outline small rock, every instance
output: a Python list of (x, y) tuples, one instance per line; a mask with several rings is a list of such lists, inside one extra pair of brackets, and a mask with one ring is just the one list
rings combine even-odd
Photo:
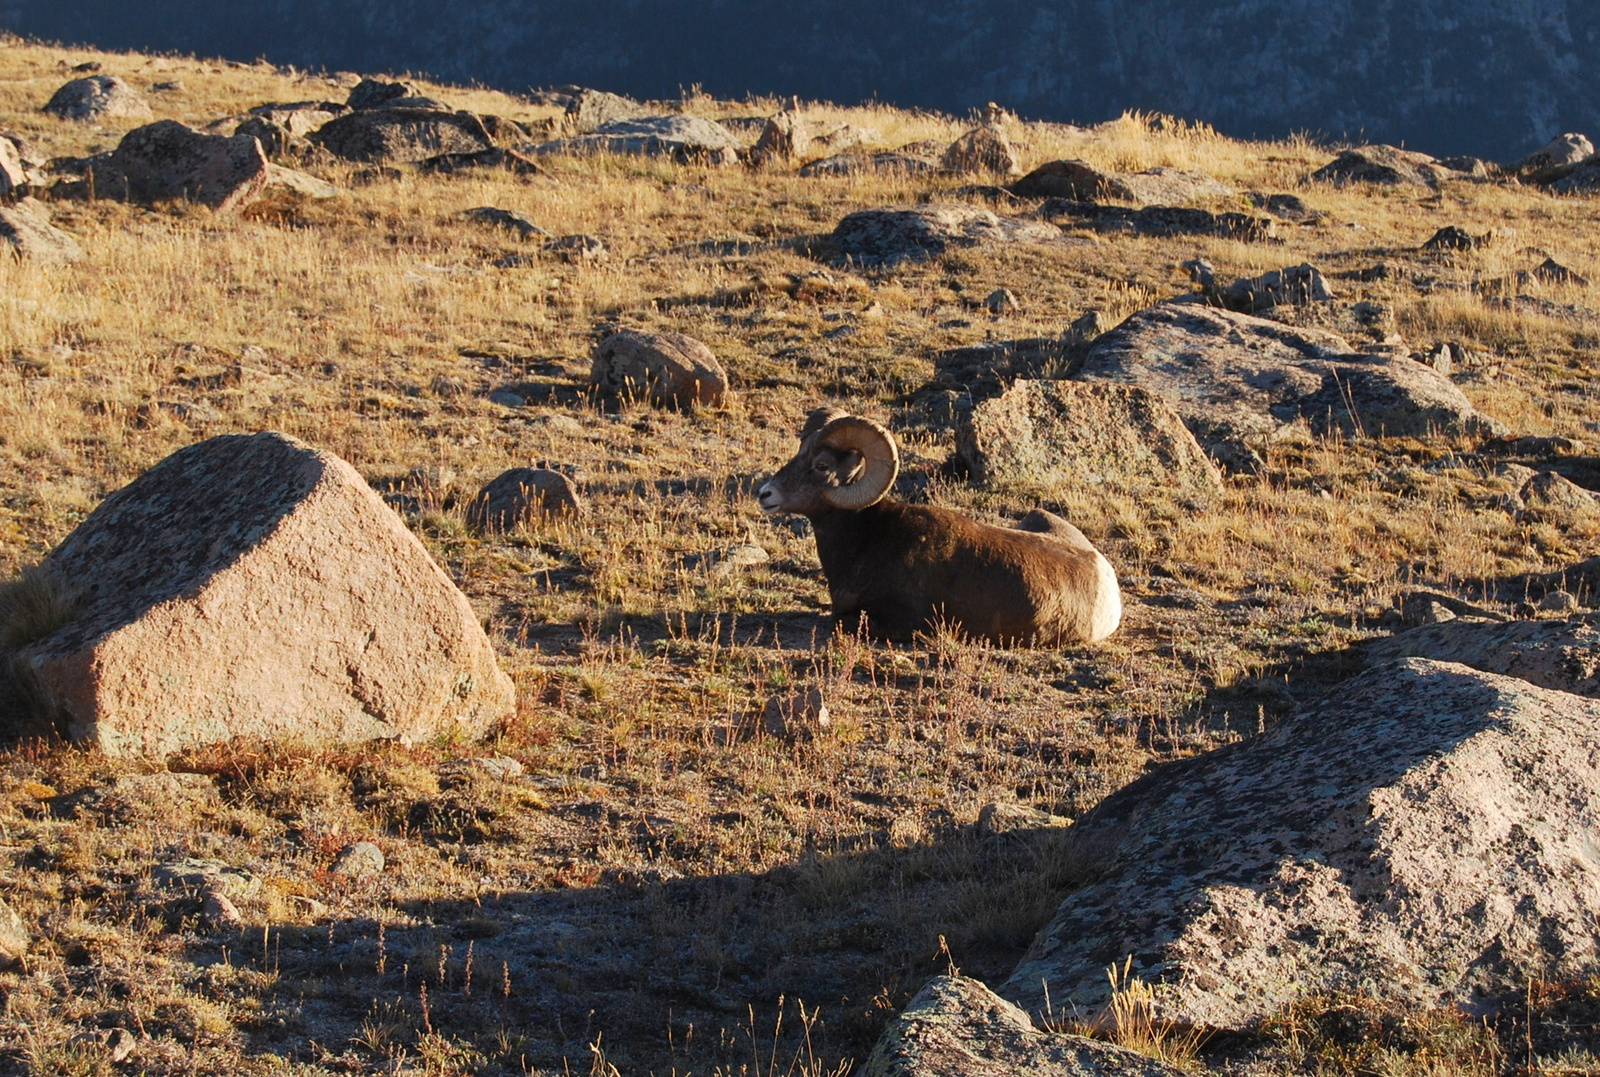
[(1538, 608), (1543, 611), (1569, 613), (1579, 609), (1580, 605), (1576, 596), (1564, 590), (1557, 590), (1549, 593), (1540, 601)]
[(804, 155), (809, 148), (811, 141), (809, 129), (803, 117), (797, 109), (787, 109), (767, 120), (760, 137), (750, 154), (752, 163), (763, 164), (775, 161), (789, 161)]
[(27, 925), (8, 904), (0, 900), (0, 969), (11, 968), (22, 961), (31, 943), (31, 933)]
[(566, 475), (550, 469), (522, 467), (505, 471), (483, 487), (468, 505), (466, 514), (468, 525), (481, 531), (507, 531), (545, 516), (563, 516), (581, 514), (585, 508), (572, 482)]
[(719, 563), (740, 566), (750, 566), (768, 562), (770, 558), (766, 550), (758, 545), (748, 544), (740, 544), (732, 547), (721, 556)]
[(738, 161), (739, 141), (729, 131), (712, 121), (696, 116), (676, 114), (667, 116), (650, 116), (612, 121), (601, 125), (593, 133), (574, 138), (550, 141), (526, 148), (528, 152), (537, 154), (596, 155), (666, 157), (685, 163), (724, 165)]
[(1452, 345), (1446, 342), (1440, 342), (1434, 348), (1423, 360), (1443, 377), (1450, 377), (1454, 367), (1454, 357)]
[(201, 133), (173, 120), (164, 120), (129, 131), (103, 165), (94, 169), (97, 192), (142, 203), (170, 199), (190, 199), (221, 213), (241, 207), (259, 194), (267, 184), (269, 165), (259, 143), (251, 137), (232, 137)]
[(607, 124), (615, 121), (636, 118), (647, 114), (647, 110), (637, 102), (627, 97), (607, 92), (589, 89), (582, 89), (572, 96), (565, 110), (565, 117), (571, 128), (582, 134), (592, 133)]
[(622, 397), (641, 397), (665, 406), (683, 408), (695, 404), (718, 406), (727, 394), (727, 374), (708, 345), (680, 333), (657, 333), (626, 329), (604, 338), (593, 353), (589, 385), (602, 393)]
[(605, 243), (597, 237), (584, 234), (564, 236), (547, 242), (544, 246), (544, 250), (557, 254), (565, 261), (585, 263), (605, 261), (609, 259), (609, 252)]
[(0, 135), (0, 196), (5, 196), (29, 185), (30, 180), (22, 159), (19, 147), (11, 138)]
[(148, 119), (152, 116), (151, 108), (132, 86), (119, 77), (110, 75), (94, 75), (73, 80), (60, 87), (42, 110), (61, 119), (83, 121), (124, 117)]
[(524, 238), (547, 237), (551, 234), (520, 214), (494, 207), (483, 206), (463, 211), (462, 216), (477, 222), (514, 231)]
[(259, 894), (262, 884), (260, 878), (243, 869), (235, 868), (222, 859), (198, 857), (187, 858), (158, 866), (152, 874), (156, 882), (167, 887), (189, 891), (197, 896), (214, 893), (240, 900), (249, 900)]
[(151, 86), (152, 91), (160, 93), (177, 93), (186, 92), (187, 88), (186, 84), (181, 80), (166, 80), (168, 81), (157, 82)]
[(988, 294), (983, 303), (984, 307), (993, 314), (998, 315), (1019, 312), (1022, 308), (1016, 296), (1009, 289), (999, 288)]
[(762, 714), (763, 727), (772, 736), (783, 739), (802, 739), (831, 728), (831, 716), (820, 688), (813, 686), (801, 690), (772, 696), (766, 702)]
[(1241, 313), (1252, 314), (1279, 306), (1301, 306), (1334, 300), (1335, 295), (1323, 274), (1315, 266), (1305, 263), (1297, 266), (1271, 271), (1254, 278), (1240, 278), (1219, 293), (1218, 298), (1224, 307)]
[(126, 1029), (117, 1028), (108, 1030), (96, 1030), (80, 1032), (67, 1041), (74, 1046), (99, 1050), (110, 1063), (119, 1064), (125, 1061), (132, 1055), (137, 1043), (136, 1037)]
[(1109, 320), (1102, 310), (1091, 309), (1073, 321), (1064, 335), (1065, 342), (1074, 344), (1091, 342), (1109, 329)]
[(289, 895), (288, 902), (303, 916), (314, 919), (327, 915), (329, 911), (329, 906), (319, 900), (303, 895)]
[(212, 890), (206, 894), (201, 913), (214, 928), (236, 928), (242, 926), (243, 919), (235, 903), (222, 890)]
[(525, 398), (518, 394), (502, 390), (489, 393), (487, 399), (492, 403), (509, 408), (521, 408), (526, 402)]
[(385, 865), (385, 858), (380, 848), (372, 842), (360, 841), (347, 846), (339, 855), (331, 866), (330, 871), (336, 874), (341, 874), (360, 879), (375, 877), (383, 872)]
[(346, 105), (353, 110), (361, 110), (381, 108), (399, 99), (421, 97), (421, 91), (415, 85), (405, 82), (394, 82), (377, 79), (362, 79), (348, 94)]
[(1432, 251), (1443, 250), (1464, 251), (1475, 250), (1488, 244), (1492, 238), (1492, 234), (1475, 236), (1456, 226), (1445, 226), (1437, 231), (1431, 238), (1424, 243), (1422, 249)]
[(1181, 263), (1178, 267), (1185, 270), (1189, 273), (1191, 281), (1207, 292), (1211, 291), (1216, 286), (1215, 267), (1209, 260), (1202, 258), (1194, 258)]
[(477, 757), (467, 760), (471, 767), (501, 781), (511, 781), (521, 778), (525, 772), (523, 764), (515, 759), (503, 756)]
[(1000, 126), (992, 124), (986, 124), (967, 132), (954, 141), (942, 156), (941, 166), (946, 172), (963, 173), (987, 173), (1007, 176), (1020, 175), (1021, 169), (1014, 149)]
[(976, 823), (978, 831), (992, 835), (998, 835), (1020, 830), (1059, 828), (1069, 826), (1072, 822), (1071, 818), (1051, 814), (1041, 809), (1013, 803), (997, 802), (985, 805), (981, 810)]
[(1546, 283), (1570, 284), (1580, 287), (1587, 287), (1589, 282), (1586, 278), (1550, 258), (1531, 271), (1531, 276)]
[(871, 154), (863, 153), (844, 153), (813, 161), (799, 169), (798, 175), (808, 178), (823, 176), (847, 176), (867, 174), (916, 175), (935, 172), (937, 164), (931, 159), (902, 152), (880, 152)]
[(1385, 145), (1372, 145), (1345, 150), (1333, 161), (1311, 175), (1312, 182), (1326, 182), (1339, 187), (1355, 183), (1363, 183), (1385, 186), (1411, 185), (1416, 186), (1434, 186), (1439, 178), (1439, 162), (1430, 156)]
[(1594, 494), (1556, 472), (1544, 471), (1531, 478), (1519, 493), (1526, 507), (1522, 518), (1535, 522), (1559, 523), (1590, 519), (1600, 513), (1600, 507)]
[(6, 250), (17, 257), (47, 265), (59, 265), (78, 261), (83, 258), (83, 251), (74, 237), (52, 224), (48, 210), (44, 204), (33, 198), (25, 198), (11, 205), (0, 205), (0, 250)]
[(530, 420), (530, 425), (541, 428), (549, 433), (570, 437), (582, 436), (585, 432), (582, 424), (576, 419), (568, 415), (560, 414), (546, 414)]
[(1313, 223), (1321, 219), (1324, 214), (1310, 208), (1298, 196), (1287, 194), (1262, 195), (1253, 192), (1249, 197), (1251, 204), (1259, 208), (1264, 208), (1271, 214), (1281, 219), (1297, 223)]
[(449, 155), (475, 155), (496, 149), (493, 139), (480, 119), (472, 113), (413, 108), (373, 108), (350, 112), (331, 120), (309, 135), (309, 139), (340, 158), (360, 162), (420, 162)]
[(969, 205), (931, 203), (913, 206), (900, 206), (860, 210), (844, 216), (831, 235), (840, 252), (854, 264), (889, 267), (905, 262), (925, 261), (955, 249), (1019, 244), (1063, 245), (1068, 242), (1058, 227), (1041, 221), (999, 216), (992, 211)]

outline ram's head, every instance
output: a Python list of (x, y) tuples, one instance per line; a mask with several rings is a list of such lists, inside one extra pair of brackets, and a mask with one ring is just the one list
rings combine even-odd
[(801, 444), (796, 456), (759, 488), (758, 499), (763, 512), (773, 515), (790, 513), (811, 516), (830, 511), (857, 511), (882, 501), (894, 483), (899, 467), (898, 449), (892, 435), (879, 424), (834, 408), (822, 408), (810, 413), (800, 433)]

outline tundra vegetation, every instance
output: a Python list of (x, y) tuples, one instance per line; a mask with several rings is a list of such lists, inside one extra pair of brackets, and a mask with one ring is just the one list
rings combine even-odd
[[(1231, 280), (1310, 261), (1335, 281), (1339, 298), (1274, 316), (1460, 356), (1453, 379), (1480, 412), (1519, 434), (1594, 439), (1600, 318), (1587, 283), (1516, 275), (1551, 255), (1584, 279), (1600, 280), (1592, 200), (1448, 177), (1434, 187), (1306, 184), (1335, 151), (1307, 140), (1246, 144), (1170, 118), (1131, 115), (1091, 130), (1001, 120), (1025, 168), (1064, 157), (1123, 174), (1159, 166), (1205, 172), (1240, 192), (1295, 193), (1323, 216), (1274, 243), (1123, 232), (1069, 245), (999, 244), (863, 272), (830, 267), (826, 237), (844, 215), (865, 207), (970, 198), (971, 177), (901, 171), (822, 176), (641, 158), (542, 156), (533, 175), (506, 169), (390, 170), (314, 157), (303, 166), (343, 191), (329, 200), (276, 191), (228, 217), (182, 202), (52, 201), (48, 208), (86, 253), (71, 266), (0, 258), (0, 573), (17, 579), (0, 635), (18, 646), (71, 616), (71, 597), (26, 572), (105, 496), (175, 450), (211, 434), (278, 429), (344, 457), (381, 491), (475, 604), (517, 689), (517, 709), (488, 742), (338, 747), (235, 742), (150, 761), (111, 760), (46, 738), (11, 739), (0, 757), (0, 892), (35, 934), (25, 961), (0, 975), (0, 1069), (28, 1074), (639, 1073), (844, 1073), (927, 978), (952, 967), (997, 984), (1078, 877), (1058, 827), (1153, 766), (1253, 734), (1358, 667), (1350, 644), (1393, 627), (1397, 597), (1423, 587), (1508, 610), (1504, 588), (1595, 554), (1600, 513), (1507, 511), (1513, 478), (1456, 464), (1452, 439), (1290, 435), (1206, 500), (1179, 489), (968, 482), (950, 469), (953, 406), (1015, 378), (1062, 375), (1071, 349), (1003, 352), (979, 375), (951, 364), (963, 347), (1062, 335), (1091, 309), (1105, 326), (1193, 286), (1180, 263), (1200, 256)], [(799, 520), (762, 517), (754, 490), (795, 452), (794, 431), (822, 403), (885, 422), (900, 442), (902, 482), (920, 499), (1005, 525), (1039, 504), (1075, 523), (1118, 570), (1125, 607), (1120, 631), (1095, 647), (1008, 649), (937, 631), (907, 644), (832, 633), (814, 540)], [(1103, 1034), (1214, 1066), (1278, 1074), (1572, 1073), (1590, 1066), (1598, 983), (1538, 983), (1495, 1021), (1342, 998), (1312, 999), (1250, 1036), (1179, 1044), (1142, 1016), (1136, 984)], [(98, 63), (145, 94), (156, 117), (203, 127), (265, 102), (343, 97), (347, 85), (275, 68), (7, 43), (0, 45), (0, 124), (52, 158), (106, 151), (143, 118), (63, 121), (39, 111), (76, 64)], [(584, 393), (594, 342), (617, 327), (683, 333), (709, 344), (731, 380), (721, 405), (674, 410)], [(488, 535), (467, 526), (473, 492), (507, 467), (548, 466), (580, 478), (586, 513), (539, 515)], [(803, 104), (811, 130), (870, 128), (882, 149), (953, 141), (972, 125), (951, 116)], [(554, 132), (560, 108), (487, 91), (421, 84), (426, 95)], [(597, 236), (609, 257), (578, 257), (465, 214), (486, 205), (512, 211), (554, 236)], [(773, 116), (780, 101), (715, 101), (690, 93), (665, 108), (713, 119)], [(1495, 241), (1464, 249), (1420, 250), (1446, 224)], [(784, 699), (824, 700), (828, 723)]]

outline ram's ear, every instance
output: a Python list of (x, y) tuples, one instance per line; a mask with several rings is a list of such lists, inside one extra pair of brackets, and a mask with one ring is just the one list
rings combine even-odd
[(811, 411), (799, 433), (800, 441), (805, 441), (828, 424), (838, 419), (847, 417), (849, 413), (842, 409), (831, 406), (825, 406)]
[(881, 500), (892, 486), (898, 471), (898, 450), (892, 435), (879, 424), (859, 417), (846, 415), (832, 420), (817, 433), (817, 444), (839, 453), (842, 457), (849, 453), (860, 454), (861, 465), (852, 481), (824, 492), (823, 497), (833, 507), (849, 511), (867, 508)]

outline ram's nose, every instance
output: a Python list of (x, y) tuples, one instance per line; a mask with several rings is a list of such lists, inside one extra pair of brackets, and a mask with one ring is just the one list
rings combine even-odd
[(776, 511), (780, 498), (779, 494), (770, 481), (762, 485), (757, 493), (758, 503), (763, 511), (769, 513)]

